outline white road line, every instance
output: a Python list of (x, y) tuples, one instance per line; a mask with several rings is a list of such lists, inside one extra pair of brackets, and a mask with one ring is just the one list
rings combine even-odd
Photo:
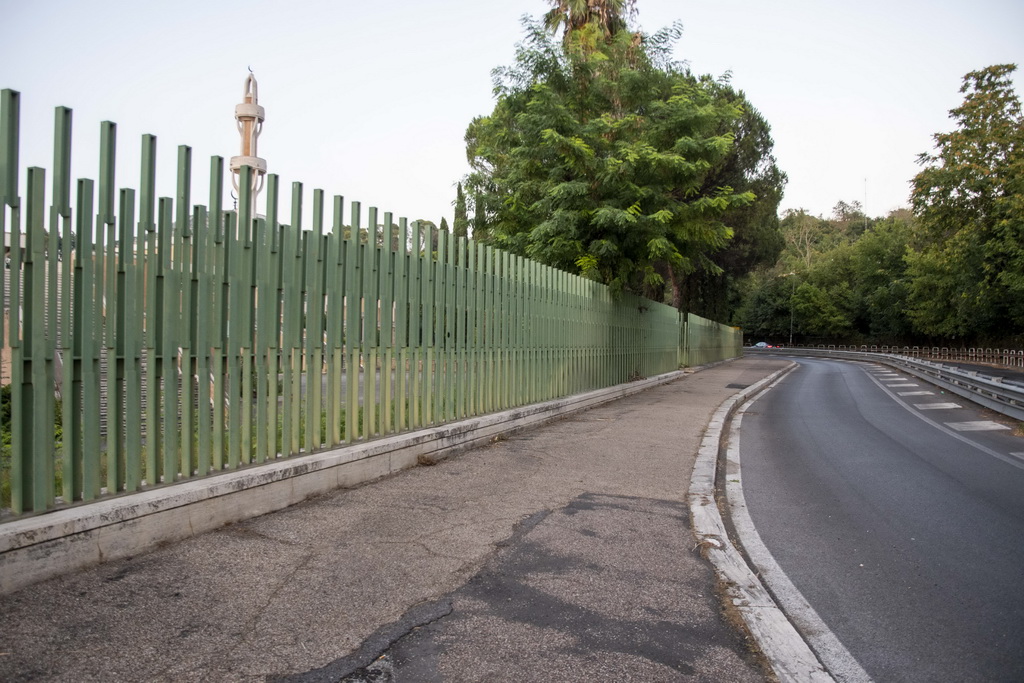
[(950, 422), (944, 423), (946, 426), (957, 431), (983, 431), (1006, 430), (1012, 429), (1010, 427), (991, 421), (980, 421), (956, 422)]
[(963, 406), (955, 403), (949, 402), (947, 403), (937, 403), (915, 404), (914, 407), (921, 410), (953, 409), (960, 408)]
[(834, 683), (834, 679), (825, 669), (811, 648), (773, 599), (752, 568), (731, 541), (716, 503), (715, 483), (718, 455), (724, 440), (723, 431), (734, 407), (765, 386), (773, 383), (798, 366), (794, 363), (787, 368), (775, 373), (726, 400), (714, 413), (703, 436), (691, 477), (688, 499), (693, 530), (721, 578), (729, 584), (728, 593), (780, 681), (787, 683)]
[[(875, 378), (869, 375), (870, 379), (884, 392), (894, 399), (897, 404), (919, 419), (950, 436), (975, 449), (991, 456), (1018, 469), (1024, 469), (1024, 458), (1012, 456), (989, 448), (938, 422), (926, 416), (923, 411), (915, 410), (907, 403), (901, 400)], [(921, 393), (930, 394), (934, 392), (901, 392), (900, 395)]]
[(886, 384), (887, 387), (894, 388), (911, 388), (921, 386), (917, 383), (907, 382), (900, 382), (898, 383), (890, 383)]
[(917, 396), (934, 395), (934, 392), (930, 391), (904, 391), (902, 392), (897, 392), (899, 396)]
[(729, 429), (729, 438), (726, 454), (727, 461), (726, 496), (731, 518), (742, 545), (788, 617), (797, 627), (835, 680), (844, 683), (870, 683), (872, 679), (824, 622), (777, 563), (763, 542), (749, 514), (743, 493), (740, 454), (740, 439), (742, 418), (747, 409), (762, 396), (768, 393), (780, 380), (776, 380), (763, 392), (756, 395), (737, 410)]
[(1024, 460), (1024, 452), (1011, 452), (1010, 455), (1021, 459)]

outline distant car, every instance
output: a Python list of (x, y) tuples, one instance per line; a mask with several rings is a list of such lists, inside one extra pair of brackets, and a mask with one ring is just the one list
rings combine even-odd
[(772, 348), (772, 346), (762, 341), (762, 342), (755, 343), (754, 348)]

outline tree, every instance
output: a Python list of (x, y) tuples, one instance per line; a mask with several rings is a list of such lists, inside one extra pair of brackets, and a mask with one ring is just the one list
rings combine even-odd
[(840, 200), (833, 209), (833, 224), (838, 231), (847, 238), (856, 238), (867, 230), (870, 226), (870, 220), (864, 212), (861, 202), (855, 200), (849, 203)]
[(857, 330), (874, 340), (888, 340), (892, 342), (910, 341), (914, 335), (914, 329), (906, 313), (909, 294), (906, 257), (913, 237), (912, 217), (906, 212), (895, 212), (886, 219), (874, 222), (851, 246), (851, 263), (852, 281), (861, 302), (861, 309), (857, 317)]
[(775, 262), (785, 245), (780, 228), (778, 209), (787, 177), (777, 166), (773, 153), (774, 144), (769, 124), (749, 102), (742, 91), (735, 91), (729, 84), (705, 79), (707, 85), (716, 89), (719, 96), (737, 104), (741, 109), (740, 118), (730, 124), (730, 131), (735, 136), (732, 148), (726, 157), (712, 168), (704, 180), (700, 193), (708, 194), (718, 187), (731, 187), (738, 192), (752, 192), (757, 201), (730, 209), (722, 214), (721, 221), (733, 231), (733, 237), (722, 250), (709, 255), (713, 268), (699, 267), (681, 281), (679, 291), (673, 291), (671, 301), (675, 306), (703, 316), (725, 321), (733, 318), (743, 296), (742, 279), (758, 266), (770, 266)]
[(810, 214), (803, 208), (796, 210), (786, 210), (781, 223), (781, 231), (786, 245), (783, 257), (785, 261), (784, 267), (792, 269), (810, 270), (821, 256), (838, 245), (842, 239), (829, 221)]
[(949, 338), (1005, 336), (1024, 332), (1024, 117), (1010, 78), (1017, 66), (1003, 63), (965, 74), (961, 91), (965, 96), (963, 104), (949, 113), (958, 126), (953, 132), (935, 134), (936, 151), (919, 155), (918, 162), (925, 168), (913, 179), (912, 206), (918, 218), (923, 246), (909, 257), (910, 291), (910, 314), (917, 327), (926, 334)]
[(550, 0), (554, 7), (544, 17), (544, 26), (553, 33), (561, 27), (563, 31), (563, 40), (568, 43), (573, 33), (584, 29), (591, 24), (608, 37), (627, 28), (627, 19), (635, 15), (635, 0)]
[[(850, 237), (849, 214), (836, 210), (832, 220), (817, 218), (801, 210), (788, 212), (782, 222), (787, 241), (786, 249), (773, 268), (759, 268), (747, 280), (747, 288), (737, 320), (759, 336), (777, 340), (785, 335), (781, 325), (792, 315), (795, 340), (842, 343), (911, 343), (916, 331), (907, 315), (910, 282), (906, 257), (913, 243), (915, 232), (913, 216), (906, 210), (894, 211), (885, 219), (856, 218), (860, 222), (867, 222), (869, 228), (858, 236)], [(790, 294), (784, 297), (780, 290), (785, 286)], [(860, 210), (847, 204), (854, 211)]]
[(480, 193), (476, 193), (474, 199), (473, 235), (474, 239), (486, 242), (488, 238), (488, 228), (486, 220), (486, 210), (484, 206), (484, 198)]
[(457, 183), (457, 194), (455, 202), (455, 209), (453, 233), (455, 237), (467, 237), (468, 233), (469, 221), (467, 215), (467, 210), (466, 199), (462, 187), (462, 183)]
[(669, 59), (673, 42), (681, 33), (677, 25), (649, 37), (627, 30), (621, 11), (631, 2), (556, 2), (564, 17), (553, 25), (566, 27), (562, 41), (555, 42), (543, 24), (526, 19), (527, 38), (518, 47), (515, 66), (494, 70), (497, 101), (492, 114), (474, 119), (466, 130), (467, 154), (472, 170), (466, 185), (481, 196), (488, 241), (541, 262), (609, 284), (615, 291), (630, 290), (661, 298), (667, 278), (672, 283), (699, 268), (720, 269), (708, 256), (727, 245), (734, 233), (721, 219), (728, 211), (754, 202), (754, 193), (725, 186), (704, 187), (710, 172), (730, 154), (736, 137), (732, 125), (742, 117), (742, 106), (721, 96), (711, 80), (696, 78)]
[[(432, 252), (436, 253), (438, 246), (438, 226), (432, 221), (420, 219), (418, 221), (421, 237), (421, 251), (428, 253)], [(442, 228), (446, 228), (446, 223), (443, 223)]]

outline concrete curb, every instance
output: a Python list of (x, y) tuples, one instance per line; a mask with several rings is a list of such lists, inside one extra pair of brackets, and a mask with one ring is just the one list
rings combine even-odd
[(734, 395), (721, 404), (712, 417), (703, 437), (693, 472), (688, 496), (694, 534), (727, 586), (727, 593), (780, 680), (784, 683), (790, 682), (835, 683), (811, 649), (777, 605), (737, 548), (731, 543), (715, 499), (715, 480), (718, 456), (722, 447), (726, 423), (740, 404), (795, 368), (795, 364), (778, 371)]
[(675, 371), (647, 379), (433, 427), (315, 453), (50, 512), (0, 525), (0, 594), (9, 593), (34, 583), (110, 560), (132, 556), (163, 544), (178, 541), (216, 528), (288, 507), (314, 496), (361, 484), (417, 465), (420, 458), (441, 459), (456, 452), (483, 445), (495, 437), (531, 427), (684, 377), (684, 371)]
[(745, 414), (772, 388), (783, 380), (784, 376), (777, 379), (761, 392), (743, 402), (731, 417), (730, 434), (725, 455), (725, 493), (731, 524), (747, 558), (764, 584), (770, 588), (774, 598), (834, 679), (843, 683), (871, 683), (872, 679), (824, 622), (777, 563), (761, 538), (747, 508), (743, 485), (740, 452), (742, 421)]

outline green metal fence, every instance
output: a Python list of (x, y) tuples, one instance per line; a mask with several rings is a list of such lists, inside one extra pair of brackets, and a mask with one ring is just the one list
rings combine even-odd
[(2, 507), (21, 513), (132, 491), (594, 389), (739, 354), (737, 331), (635, 296), (615, 297), (602, 285), (385, 213), (314, 190), (308, 207), (301, 182), (290, 186), (290, 215), (279, 215), (283, 190), (276, 176), (268, 176), (266, 216), (253, 216), (248, 167), (241, 169), (239, 211), (223, 210), (224, 162), (219, 156), (210, 161), (208, 204), (192, 204), (192, 149), (178, 147), (176, 197), (156, 197), (156, 138), (143, 135), (139, 189), (115, 189), (115, 123), (102, 123), (99, 180), (70, 181), (71, 110), (57, 107), (49, 209), (46, 204), (46, 170), (27, 168), (25, 194), (20, 194), (18, 156), (19, 94), (6, 89), (0, 93), (0, 219), (9, 267), (0, 270), (6, 293), (0, 331), (9, 365), (10, 423), (3, 448)]
[(739, 357), (742, 353), (742, 332), (740, 328), (727, 326), (687, 312), (682, 330), (683, 341), (679, 346), (684, 350), (680, 365), (693, 366), (706, 364), (728, 358)]

